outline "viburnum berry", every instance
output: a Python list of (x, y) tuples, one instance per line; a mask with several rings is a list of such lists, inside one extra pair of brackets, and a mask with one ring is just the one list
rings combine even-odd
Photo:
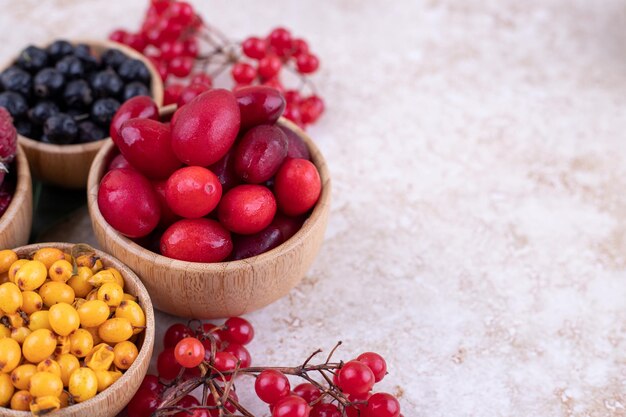
[(121, 29), (117, 29), (115, 30), (109, 34), (109, 39), (114, 42), (123, 43), (123, 41), (127, 33), (125, 30)]
[(267, 45), (264, 40), (257, 37), (249, 37), (243, 41), (242, 46), (243, 53), (249, 57), (255, 59), (260, 59), (266, 56)]
[(157, 395), (160, 395), (164, 391), (165, 387), (163, 384), (162, 385), (156, 375), (147, 374), (144, 378), (138, 390), (146, 389), (145, 390), (151, 391)]
[(298, 396), (304, 399), (308, 404), (318, 399), (321, 395), (321, 391), (311, 383), (302, 383), (297, 386), (293, 389), (293, 393)]
[(252, 341), (254, 337), (254, 329), (250, 322), (240, 317), (231, 317), (224, 323), (226, 330), (225, 335), (228, 341), (228, 342), (242, 345), (246, 345)]
[(174, 348), (165, 348), (159, 355), (157, 359), (157, 369), (159, 376), (167, 380), (171, 380), (177, 377), (182, 367), (177, 361), (175, 356), (175, 352)]
[(308, 53), (309, 51), (309, 46), (307, 42), (305, 40), (297, 38), (298, 39), (293, 39), (292, 42), (293, 55), (296, 56), (303, 53)]
[(337, 384), (343, 392), (349, 395), (361, 395), (370, 391), (374, 385), (375, 381), (374, 374), (368, 366), (358, 361), (354, 360), (346, 363), (341, 369), (338, 374)]
[(356, 360), (363, 363), (369, 367), (372, 371), (375, 378), (375, 382), (381, 381), (384, 377), (386, 373), (387, 369), (386, 362), (382, 356), (374, 352), (365, 352), (358, 356)]
[(242, 62), (238, 62), (232, 67), (231, 74), (235, 82), (242, 85), (247, 85), (251, 83), (255, 79), (257, 74), (257, 70), (252, 66), (246, 63)]
[(266, 403), (270, 404), (274, 404), (279, 400), (289, 394), (290, 390), (290, 385), (288, 380), (284, 374), (275, 370), (263, 370), (257, 377), (255, 381), (255, 392), (260, 399)]
[(273, 405), (272, 412), (272, 417), (308, 417), (310, 413), (310, 407), (304, 399), (295, 395), (290, 395), (281, 399)]
[(176, 57), (182, 56), (184, 51), (184, 44), (179, 41), (166, 41), (161, 44), (160, 49), (160, 59), (168, 61), (173, 59)]
[(278, 74), (282, 66), (282, 63), (279, 57), (275, 55), (269, 55), (259, 60), (258, 66), (257, 70), (259, 75), (265, 79), (270, 79)]
[(228, 346), (223, 349), (223, 351), (233, 354), (237, 359), (240, 363), (240, 368), (246, 368), (250, 366), (252, 361), (251, 356), (248, 350), (243, 346), (239, 344), (233, 343), (229, 343)]
[(202, 84), (206, 85), (209, 87), (213, 86), (212, 85), (212, 81), (211, 77), (207, 74), (205, 73), (199, 72), (191, 75), (189, 80), (190, 84)]
[(341, 417), (342, 414), (335, 404), (328, 403), (318, 403), (312, 407), (309, 417)]
[(180, 84), (170, 84), (165, 88), (164, 93), (164, 105), (173, 104), (177, 103), (180, 96), (185, 87), (184, 85)]
[(188, 337), (179, 341), (174, 349), (176, 361), (185, 368), (195, 368), (202, 362), (205, 356), (205, 349), (201, 342), (196, 337)]
[[(238, 360), (232, 353), (223, 351), (215, 353), (214, 361), (213, 365), (217, 371), (222, 372), (231, 371), (237, 368)], [(225, 375), (223, 379), (228, 382), (232, 378), (232, 374), (228, 374), (230, 375)]]
[(281, 56), (285, 56), (286, 52), (290, 50), (292, 46), (291, 33), (286, 29), (281, 27), (277, 27), (271, 32), (268, 37), (268, 41), (270, 45)]
[(150, 417), (157, 408), (161, 400), (159, 396), (150, 390), (140, 389), (135, 394), (127, 406), (126, 410), (129, 417)]
[(397, 399), (393, 396), (387, 393), (374, 393), (368, 400), (365, 408), (367, 417), (398, 417), (400, 414), (400, 405)]
[[(192, 395), (185, 395), (177, 404), (177, 406), (184, 409), (188, 409), (194, 407), (200, 406), (200, 402)], [(189, 412), (186, 410), (185, 411), (181, 411), (173, 415), (173, 417), (193, 417), (208, 416), (208, 410), (189, 410)], [(194, 411), (203, 411), (205, 414), (198, 414)]]
[(185, 77), (190, 74), (193, 67), (193, 58), (184, 56), (178, 56), (174, 58), (169, 62), (168, 69), (170, 73), (178, 77)]
[(324, 110), (324, 104), (321, 98), (315, 95), (313, 95), (299, 102), (299, 108), (302, 122), (306, 124), (314, 123), (320, 117)]
[(319, 66), (319, 62), (318, 57), (314, 55), (309, 53), (302, 53), (297, 56), (296, 61), (297, 68), (300, 73), (307, 74), (315, 72)]
[(193, 331), (187, 326), (183, 324), (179, 323), (175, 323), (168, 328), (164, 336), (163, 344), (165, 348), (172, 348), (176, 346), (178, 342), (185, 338), (193, 336)]

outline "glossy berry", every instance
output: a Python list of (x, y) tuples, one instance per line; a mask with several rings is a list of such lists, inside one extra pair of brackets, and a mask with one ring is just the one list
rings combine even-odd
[(134, 81), (129, 83), (124, 87), (122, 95), (122, 100), (125, 101), (129, 100), (131, 98), (138, 96), (150, 96), (150, 89), (146, 85), (138, 81)]
[(298, 55), (300, 54), (309, 52), (309, 46), (307, 42), (302, 39), (296, 38), (298, 39), (293, 39), (292, 42), (293, 55)]
[(223, 349), (224, 352), (230, 353), (237, 358), (240, 363), (240, 368), (246, 368), (250, 366), (252, 361), (251, 356), (248, 350), (242, 345), (233, 343), (229, 343), (228, 346)]
[(203, 218), (198, 219), (183, 219), (173, 224), (166, 230), (161, 238), (160, 248), (162, 255), (175, 259), (192, 262), (221, 262), (232, 252), (232, 240), (229, 232), (216, 221)]
[(6, 91), (1, 93), (0, 94), (0, 107), (4, 107), (11, 115), (12, 117), (17, 118), (25, 114), (28, 109), (28, 105), (24, 97), (18, 93), (10, 91)]
[(143, 83), (147, 85), (150, 83), (150, 72), (142, 61), (134, 59), (126, 59), (120, 66), (117, 71), (119, 75), (124, 81), (128, 82), (137, 81)]
[(282, 114), (285, 107), (285, 101), (280, 92), (275, 89), (264, 86), (243, 87), (235, 92), (235, 97), (241, 113), (241, 126), (243, 130), (262, 124), (274, 124)]
[(297, 125), (302, 127), (301, 113), (300, 110), (299, 105), (288, 104), (285, 109), (283, 116), (284, 117)]
[(234, 81), (239, 84), (243, 85), (247, 85), (251, 83), (255, 79), (257, 74), (256, 69), (252, 66), (246, 63), (239, 62), (232, 66), (231, 73)]
[(345, 415), (348, 417), (363, 417), (368, 415), (366, 413), (367, 401), (372, 394), (366, 393), (359, 395), (349, 395), (348, 399), (355, 404), (353, 404), (345, 408)]
[(91, 119), (102, 126), (109, 126), (115, 114), (119, 108), (120, 104), (117, 100), (110, 98), (103, 98), (95, 101), (92, 106), (91, 113)]
[(114, 169), (119, 169), (126, 168), (133, 169), (123, 155), (119, 154), (118, 154), (110, 161), (107, 167), (107, 172)]
[(185, 368), (195, 368), (203, 361), (205, 354), (205, 349), (201, 342), (196, 337), (187, 337), (178, 342), (175, 347), (174, 350), (176, 361)]
[(175, 348), (166, 348), (158, 355), (157, 362), (157, 370), (160, 377), (166, 380), (171, 380), (177, 377), (182, 367), (177, 361), (175, 355)]
[[(224, 330), (220, 329), (215, 325), (211, 323), (204, 323), (199, 330), (199, 336), (205, 340), (211, 342), (208, 339), (210, 335), (215, 341), (218, 349), (222, 349), (222, 348), (225, 343), (226, 338), (224, 334), (225, 332)], [(210, 342), (208, 345), (210, 351)]]
[(122, 63), (129, 59), (124, 53), (117, 49), (108, 49), (102, 54), (101, 59), (102, 64), (106, 67), (116, 70), (120, 67)]
[(73, 80), (66, 85), (63, 94), (63, 98), (66, 105), (71, 108), (78, 109), (87, 109), (93, 103), (93, 96), (92, 91), (88, 83), (84, 80)]
[(315, 72), (319, 66), (319, 62), (318, 57), (314, 55), (309, 53), (302, 53), (297, 56), (296, 61), (296, 65), (299, 72), (303, 74), (307, 74)]
[(12, 123), (12, 118), (6, 109), (0, 107), (0, 160), (5, 163), (9, 163), (13, 161), (17, 148), (17, 139), (16, 130)]
[(210, 86), (203, 84), (198, 83), (194, 83), (187, 86), (182, 89), (178, 98), (177, 103), (178, 107), (181, 107), (188, 103), (202, 93), (209, 90)]
[[(201, 404), (193, 395), (187, 395), (178, 401), (177, 406), (185, 409), (198, 406)], [(188, 411), (183, 411), (173, 414), (173, 417), (197, 417), (208, 416), (207, 410), (190, 410)], [(203, 414), (196, 413), (198, 412), (203, 412)]]
[(164, 336), (163, 344), (165, 348), (176, 347), (177, 343), (185, 338), (192, 337), (194, 332), (187, 326), (181, 323), (175, 323), (168, 328)]
[(186, 87), (181, 84), (169, 84), (164, 91), (164, 105), (175, 104), (178, 100), (182, 91)]
[(129, 417), (150, 417), (156, 410), (161, 400), (160, 397), (150, 390), (140, 389), (135, 394), (127, 406), (126, 410)]
[(310, 408), (306, 401), (300, 397), (295, 395), (290, 395), (281, 399), (275, 403), (272, 409), (272, 417), (308, 417), (310, 413)]
[(58, 95), (62, 90), (64, 86), (65, 80), (64, 76), (58, 71), (52, 68), (44, 68), (36, 74), (33, 80), (33, 90), (35, 95), (41, 98), (49, 98)]
[(303, 123), (307, 124), (316, 122), (323, 112), (324, 110), (324, 103), (322, 99), (317, 96), (313, 95), (301, 101), (300, 105), (301, 119)]
[(44, 50), (35, 46), (30, 45), (23, 50), (18, 57), (16, 61), (16, 64), (23, 69), (32, 73), (36, 73), (48, 65), (49, 58), (47, 52)]
[(337, 384), (343, 392), (349, 395), (361, 395), (365, 394), (371, 390), (375, 382), (374, 374), (368, 366), (356, 360), (353, 360), (346, 363), (339, 371), (337, 380)]
[(158, 108), (155, 103), (151, 98), (144, 96), (139, 96), (131, 99), (122, 104), (116, 113), (110, 125), (110, 131), (109, 133), (114, 143), (117, 143), (119, 139), (119, 130), (124, 122), (133, 118), (159, 120)]
[(304, 399), (308, 404), (318, 399), (321, 395), (321, 391), (311, 383), (302, 383), (297, 386), (293, 389), (293, 393), (298, 396)]
[[(231, 414), (237, 414), (237, 409), (231, 401), (227, 401), (224, 407)], [(207, 406), (217, 406), (215, 398), (211, 395), (209, 395), (207, 401)], [(211, 417), (220, 417), (220, 409), (213, 409), (209, 411)], [(229, 398), (235, 400), (233, 401), (238, 401), (238, 397), (235, 391), (231, 390), (229, 393)]]
[(374, 393), (368, 400), (365, 410), (368, 417), (398, 417), (400, 414), (400, 405), (397, 399), (393, 396), (387, 393)]
[(282, 63), (279, 57), (273, 55), (269, 55), (259, 60), (257, 71), (260, 76), (265, 79), (270, 79), (277, 75), (282, 67)]
[(180, 220), (180, 216), (176, 215), (171, 209), (167, 203), (165, 195), (167, 186), (166, 187), (167, 181), (165, 180), (161, 180), (159, 181), (153, 181), (153, 187), (158, 197), (161, 209), (161, 215), (159, 223), (159, 227), (164, 228), (168, 227), (176, 221)]
[(249, 130), (240, 141), (235, 151), (235, 171), (245, 182), (253, 184), (259, 184), (268, 180), (276, 174), (287, 155), (287, 150), (288, 142), (286, 136), (278, 127), (266, 125), (260, 125)]
[(27, 71), (15, 66), (11, 66), (0, 73), (0, 87), (7, 91), (17, 92), (26, 97), (30, 96), (32, 85), (32, 76)]
[(375, 382), (378, 382), (382, 380), (386, 374), (387, 368), (384, 358), (380, 355), (374, 352), (365, 352), (358, 356), (356, 360), (361, 362), (368, 366), (372, 371), (375, 378)]
[(226, 328), (225, 335), (228, 342), (242, 345), (246, 345), (252, 341), (254, 337), (254, 329), (250, 322), (240, 317), (230, 317), (225, 321), (224, 325)]
[(66, 40), (56, 40), (49, 45), (46, 50), (51, 61), (55, 62), (68, 55), (71, 55), (74, 51), (74, 46)]
[(211, 77), (207, 74), (206, 73), (198, 72), (199, 73), (192, 74), (190, 77), (190, 84), (194, 84), (196, 83), (200, 84), (204, 84), (211, 88), (212, 84), (212, 80)]
[(74, 55), (80, 59), (81, 59), (86, 72), (90, 72), (95, 70), (99, 64), (97, 59), (92, 55), (90, 46), (86, 44), (77, 44), (74, 48)]
[(303, 139), (291, 129), (287, 128), (283, 126), (278, 126), (286, 135), (289, 143), (288, 146), (288, 151), (287, 158), (291, 158), (302, 159), (310, 160), (310, 153), (308, 147)]
[[(239, 362), (237, 358), (232, 353), (224, 351), (216, 352), (213, 365), (216, 370), (220, 372), (224, 372), (231, 371), (237, 368)], [(232, 374), (228, 374), (222, 378), (218, 378), (222, 380), (228, 381), (232, 378)]]
[(222, 195), (222, 187), (216, 175), (208, 169), (197, 166), (190, 166), (181, 168), (172, 174), (167, 181), (166, 188), (166, 201), (174, 213), (186, 218), (200, 218), (210, 213), (218, 204)]
[(305, 213), (315, 205), (321, 193), (321, 180), (316, 167), (309, 161), (302, 159), (288, 159), (281, 167), (276, 176), (274, 190), (278, 204), (279, 209), (285, 214), (292, 216), (296, 216)]
[(267, 46), (265, 41), (257, 37), (248, 37), (242, 44), (242, 49), (245, 55), (251, 58), (256, 59), (260, 59), (266, 56), (266, 52)]
[(258, 376), (255, 381), (255, 392), (260, 399), (266, 403), (270, 404), (274, 404), (282, 398), (286, 397), (290, 391), (290, 385), (286, 376), (281, 372), (274, 370), (263, 370)]
[(290, 32), (286, 28), (278, 27), (271, 31), (268, 37), (269, 44), (278, 51), (282, 51), (286, 50), (291, 49), (292, 45), (292, 40)]
[(160, 58), (164, 60), (169, 61), (177, 57), (182, 55), (184, 51), (184, 46), (183, 42), (177, 41), (164, 41), (160, 46)]
[(58, 113), (46, 119), (43, 127), (44, 133), (48, 138), (51, 143), (62, 144), (68, 144), (74, 142), (78, 137), (78, 125), (72, 117), (66, 114)]
[(111, 69), (107, 69), (96, 73), (91, 79), (90, 83), (95, 95), (99, 97), (116, 97), (120, 95), (124, 87), (124, 83), (117, 73)]
[(234, 248), (231, 256), (232, 260), (237, 260), (249, 258), (266, 252), (278, 246), (284, 242), (283, 236), (278, 228), (271, 225), (257, 233), (249, 235), (235, 236), (233, 239)]
[(174, 75), (178, 77), (184, 77), (188, 76), (191, 72), (193, 65), (194, 60), (190, 57), (177, 56), (170, 61), (168, 67), (169, 72)]
[(87, 143), (92, 142), (103, 139), (107, 137), (106, 131), (100, 126), (88, 120), (84, 120), (78, 124), (78, 143)]
[(264, 186), (258, 185), (246, 185), (237, 186), (227, 192), (219, 203), (218, 212), (218, 217), (221, 223), (229, 230), (235, 233), (242, 234), (253, 234), (259, 232), (267, 227), (271, 222), (276, 212), (276, 201), (271, 191)]
[(234, 150), (231, 148), (226, 155), (217, 162), (208, 167), (214, 173), (215, 173), (222, 186), (223, 194), (235, 186), (240, 184), (241, 182), (234, 169)]
[(59, 113), (60, 111), (58, 106), (53, 102), (48, 100), (39, 102), (33, 107), (28, 111), (29, 118), (34, 124), (41, 125), (50, 117)]
[(55, 68), (58, 71), (67, 79), (73, 79), (80, 78), (85, 76), (85, 71), (83, 63), (79, 58), (70, 55), (64, 57), (56, 63)]
[(336, 405), (329, 403), (319, 403), (312, 407), (309, 417), (341, 417), (342, 413), (339, 410)]
[(137, 171), (129, 169), (116, 169), (107, 173), (101, 181), (98, 193), (98, 206), (103, 216), (108, 223), (121, 233), (129, 237), (142, 237), (147, 235), (158, 225), (160, 214), (160, 208), (158, 200), (150, 182)]
[(191, 38), (186, 40), (183, 42), (183, 55), (195, 58), (198, 54), (199, 52), (199, 48), (197, 40), (195, 38)]

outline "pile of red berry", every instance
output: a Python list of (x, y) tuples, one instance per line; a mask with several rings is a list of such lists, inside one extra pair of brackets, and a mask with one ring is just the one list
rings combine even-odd
[[(255, 85), (266, 85), (277, 89), (285, 95), (287, 104), (284, 116), (302, 127), (316, 122), (324, 110), (324, 102), (317, 94), (308, 76), (316, 72), (319, 66), (319, 59), (310, 49), (307, 41), (295, 37), (285, 28), (279, 27), (272, 30), (266, 38), (252, 36), (239, 43), (230, 40), (220, 32), (203, 21), (190, 4), (183, 1), (169, 0), (151, 0), (139, 32), (133, 33), (119, 28), (109, 35), (110, 39), (127, 45), (145, 54), (157, 68), (166, 85), (164, 104), (180, 103), (181, 97), (200, 89), (208, 89), (219, 74), (229, 68), (235, 90), (244, 86)], [(290, 73), (292, 78), (297, 80), (298, 88), (288, 88)], [(302, 95), (305, 88), (311, 92), (307, 95)]]
[(122, 105), (112, 121), (110, 135), (121, 153), (111, 161), (108, 173), (102, 178), (98, 194), (99, 209), (106, 221), (122, 234), (132, 238), (145, 238), (137, 242), (168, 257), (193, 262), (216, 262), (241, 259), (260, 254), (277, 246), (295, 234), (319, 198), (321, 191), (321, 179), (302, 138), (276, 122), (284, 110), (285, 101), (278, 91), (264, 86), (250, 86), (233, 92), (218, 89), (202, 92), (180, 107), (173, 115), (170, 123), (160, 122), (157, 106), (149, 97), (136, 97)]

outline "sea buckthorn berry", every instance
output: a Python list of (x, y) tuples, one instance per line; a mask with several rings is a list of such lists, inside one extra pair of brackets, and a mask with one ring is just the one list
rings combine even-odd
[(57, 336), (57, 347), (55, 350), (55, 355), (59, 355), (66, 354), (70, 353), (71, 344), (69, 335), (67, 336)]
[(353, 360), (346, 363), (339, 371), (337, 379), (337, 384), (343, 392), (349, 395), (361, 395), (365, 394), (371, 390), (375, 382), (374, 374), (368, 366), (356, 360)]
[(29, 315), (37, 311), (40, 311), (43, 307), (43, 301), (41, 297), (37, 292), (31, 291), (22, 292), (23, 301), (21, 309), (24, 312)]
[(167, 181), (165, 193), (167, 204), (175, 214), (187, 218), (200, 218), (210, 213), (218, 204), (222, 195), (222, 187), (216, 175), (206, 168), (198, 166), (190, 166), (181, 168), (172, 174)]
[(93, 275), (88, 281), (92, 285), (96, 288), (98, 288), (107, 283), (120, 284), (112, 272), (105, 270), (101, 270)]
[(6, 406), (10, 401), (15, 389), (10, 375), (5, 373), (0, 373), (0, 407)]
[(0, 372), (9, 373), (19, 365), (22, 355), (20, 345), (16, 341), (11, 338), (4, 338), (0, 340)]
[(71, 263), (64, 259), (55, 261), (49, 269), (48, 273), (51, 280), (65, 283), (72, 277), (73, 273), (73, 267)]
[(40, 362), (37, 366), (37, 372), (48, 372), (58, 376), (61, 377), (61, 370), (60, 366), (57, 361), (49, 358)]
[[(17, 367), (11, 372), (10, 377), (12, 383), (15, 388), (19, 390), (24, 390), (28, 389), (28, 384), (31, 378), (37, 371), (36, 365), (32, 364), (24, 364)], [(6, 374), (0, 374), (1, 376)]]
[(94, 371), (97, 379), (98, 387), (96, 391), (101, 392), (110, 386), (115, 382), (122, 376), (122, 372), (118, 371), (105, 371), (97, 370), (99, 371)]
[(67, 283), (74, 291), (76, 297), (85, 298), (94, 287), (88, 282), (93, 275), (91, 268), (87, 267), (78, 267), (77, 274), (70, 278)]
[(8, 272), (12, 264), (18, 260), (17, 254), (14, 251), (6, 249), (8, 250), (0, 250), (0, 273), (4, 273)]
[(38, 363), (46, 359), (54, 353), (56, 346), (56, 337), (52, 331), (47, 329), (38, 329), (29, 334), (23, 342), (22, 352), (27, 361), (34, 363)]
[(49, 312), (49, 321), (52, 328), (58, 335), (67, 336), (80, 327), (80, 319), (78, 313), (71, 305), (64, 303), (59, 303), (50, 307)]
[(29, 326), (28, 326), (31, 331), (35, 331), (39, 329), (47, 329), (52, 330), (49, 320), (49, 310), (40, 310), (42, 311), (37, 311), (33, 313), (29, 316)]
[(90, 301), (86, 301), (79, 307), (77, 309), (82, 327), (96, 327), (105, 322), (108, 318), (110, 314), (109, 306), (103, 300), (92, 300)]
[(285, 214), (292, 216), (303, 214), (315, 206), (321, 193), (321, 180), (316, 167), (310, 161), (302, 159), (288, 159), (280, 168), (275, 178), (274, 190), (278, 204), (279, 209)]
[(77, 267), (81, 267), (85, 266), (91, 269), (93, 273), (97, 272), (92, 270), (96, 265), (96, 264), (99, 259), (99, 257), (94, 253), (90, 253), (88, 254), (83, 254), (78, 256), (75, 260)]
[(84, 360), (85, 365), (95, 371), (98, 370), (108, 370), (112, 364), (114, 359), (114, 349), (106, 343), (100, 343), (94, 347)]
[(88, 293), (85, 299), (87, 301), (97, 300), (98, 290), (99, 289), (94, 288)]
[(123, 301), (124, 300), (125, 300), (137, 302), (137, 297), (133, 296), (132, 294), (124, 293)]
[(29, 407), (32, 414), (36, 416), (48, 414), (61, 408), (61, 401), (59, 397), (51, 395), (47, 396), (34, 398)]
[(23, 327), (25, 325), (25, 321), (24, 318), (21, 313), (15, 313), (11, 314), (6, 314), (5, 317), (7, 317), (9, 321), (10, 327), (15, 328)]
[(138, 349), (135, 344), (129, 341), (125, 341), (116, 344), (114, 348), (114, 362), (115, 366), (119, 369), (125, 370), (129, 368), (134, 362), (138, 355)]
[(99, 335), (98, 331), (98, 327), (94, 327), (85, 327), (84, 329), (88, 331), (92, 336), (94, 346), (98, 345), (102, 343), (102, 340)]
[(39, 293), (45, 306), (50, 307), (53, 305), (60, 303), (72, 304), (75, 299), (75, 293), (72, 287), (62, 282), (50, 281), (43, 284), (39, 289)]
[(84, 329), (78, 329), (70, 335), (70, 352), (79, 358), (87, 356), (91, 351), (93, 347), (93, 339), (90, 332)]
[(31, 291), (40, 287), (45, 281), (47, 277), (47, 269), (44, 263), (37, 260), (33, 260), (27, 262), (19, 268), (15, 275), (15, 282), (22, 291)]
[(11, 331), (11, 338), (17, 342), (21, 345), (25, 340), (27, 336), (31, 333), (30, 329), (26, 327), (19, 327), (17, 328), (12, 328)]
[(218, 217), (220, 221), (226, 228), (235, 233), (242, 234), (253, 234), (259, 232), (267, 227), (272, 221), (277, 209), (276, 201), (273, 194), (267, 187), (259, 185), (244, 184), (235, 187), (228, 191), (221, 200), (218, 209)]
[(117, 284), (124, 289), (125, 285), (124, 279), (121, 274), (117, 269), (110, 267), (104, 270), (110, 272), (113, 276)]
[(80, 363), (78, 359), (74, 355), (67, 353), (69, 354), (62, 354), (57, 356), (56, 360), (60, 368), (60, 376), (64, 386), (67, 387), (69, 383), (69, 379), (71, 375), (76, 369), (80, 368)]
[(115, 317), (120, 318), (124, 318), (129, 320), (134, 329), (133, 333), (136, 334), (140, 333), (146, 325), (146, 320), (144, 312), (142, 308), (136, 302), (129, 300), (123, 300), (118, 307), (115, 312)]
[(63, 385), (59, 376), (49, 372), (37, 372), (31, 377), (29, 385), (29, 392), (34, 397), (41, 397), (51, 395), (56, 397), (60, 396), (63, 390)]
[(98, 388), (98, 381), (95, 373), (92, 369), (83, 367), (74, 371), (70, 377), (68, 390), (76, 402), (83, 402), (95, 396)]
[(6, 313), (13, 314), (17, 312), (21, 308), (23, 304), (23, 296), (18, 286), (11, 282), (0, 284), (0, 310)]
[(279, 400), (287, 396), (290, 391), (290, 385), (288, 380), (283, 373), (275, 370), (265, 370), (260, 373), (255, 381), (255, 391), (258, 397), (263, 401), (269, 404), (274, 404)]
[(374, 352), (365, 352), (358, 356), (356, 360), (361, 362), (368, 366), (372, 371), (375, 378), (375, 382), (379, 382), (383, 379), (386, 373), (387, 369), (385, 360), (382, 356)]
[(15, 283), (15, 275), (20, 268), (30, 260), (24, 259), (18, 259), (20, 260), (14, 262), (11, 266), (8, 272), (9, 281)]
[(103, 301), (110, 307), (115, 307), (119, 306), (123, 299), (124, 292), (122, 288), (116, 283), (106, 283), (101, 286), (98, 290), (97, 295), (97, 299)]
[(32, 395), (30, 394), (28, 390), (21, 390), (14, 393), (11, 399), (10, 404), (11, 409), (17, 411), (30, 411), (30, 404), (33, 399)]
[(33, 260), (42, 262), (46, 268), (46, 272), (57, 260), (65, 260), (65, 254), (62, 250), (55, 248), (48, 247), (37, 250), (33, 256)]
[(108, 343), (118, 343), (129, 339), (133, 334), (133, 328), (129, 320), (124, 318), (111, 318), (98, 327), (98, 333), (102, 340)]
[(10, 338), (10, 335), (11, 333), (9, 328), (1, 324), (0, 325), (0, 339), (5, 338)]

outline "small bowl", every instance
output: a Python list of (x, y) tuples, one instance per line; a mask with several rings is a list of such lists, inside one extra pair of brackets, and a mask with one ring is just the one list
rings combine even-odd
[(31, 230), (33, 210), (32, 205), (32, 181), (28, 163), (23, 148), (18, 144), (16, 157), (17, 181), (13, 197), (6, 211), (0, 218), (0, 248), (16, 247), (27, 244)]
[[(23, 146), (34, 177), (40, 179), (46, 183), (66, 188), (78, 189), (85, 188), (90, 166), (96, 154), (106, 141), (107, 138), (86, 144), (80, 144), (60, 145), (45, 143), (19, 135), (19, 143)], [(85, 41), (84, 43), (90, 46), (94, 55), (99, 56), (108, 49), (118, 49), (128, 57), (142, 61), (146, 66), (151, 74), (151, 94), (157, 106), (161, 106), (163, 101), (164, 88), (159, 74), (150, 61), (144, 56), (131, 48), (115, 42), (103, 41)]]
[[(274, 249), (254, 257), (236, 261), (216, 263), (198, 263), (176, 260), (151, 252), (122, 235), (106, 222), (98, 208), (97, 199), (99, 184), (114, 149), (113, 143), (107, 143), (96, 156), (90, 172), (88, 183), (88, 204), (93, 228), (98, 242), (104, 249), (120, 259), (137, 273), (148, 290), (156, 308), (174, 315), (202, 319), (236, 316), (261, 308), (286, 295), (303, 277), (315, 258), (322, 244), (330, 210), (331, 185), (328, 168), (322, 155), (311, 139), (297, 126), (282, 117), (277, 123), (292, 130), (304, 140), (310, 151), (312, 161), (318, 169), (322, 183), (322, 193), (310, 216), (295, 235)], [(161, 113), (163, 117), (170, 115), (173, 109), (169, 107)]]
[[(50, 415), (57, 417), (114, 417), (126, 406), (138, 389), (147, 372), (153, 351), (155, 332), (155, 321), (153, 309), (149, 295), (142, 283), (132, 270), (117, 259), (96, 249), (96, 254), (102, 259), (105, 267), (112, 266), (120, 272), (125, 281), (125, 290), (137, 297), (138, 303), (144, 310), (146, 317), (146, 326), (138, 355), (131, 367), (113, 384), (108, 388), (87, 401), (70, 406), (54, 412)], [(24, 246), (14, 249), (20, 258), (28, 256), (35, 251), (44, 247), (54, 247), (68, 252), (74, 244), (68, 243), (58, 243), (41, 243)], [(6, 408), (0, 408), (0, 415), (7, 417), (33, 417), (29, 411), (17, 411)]]

